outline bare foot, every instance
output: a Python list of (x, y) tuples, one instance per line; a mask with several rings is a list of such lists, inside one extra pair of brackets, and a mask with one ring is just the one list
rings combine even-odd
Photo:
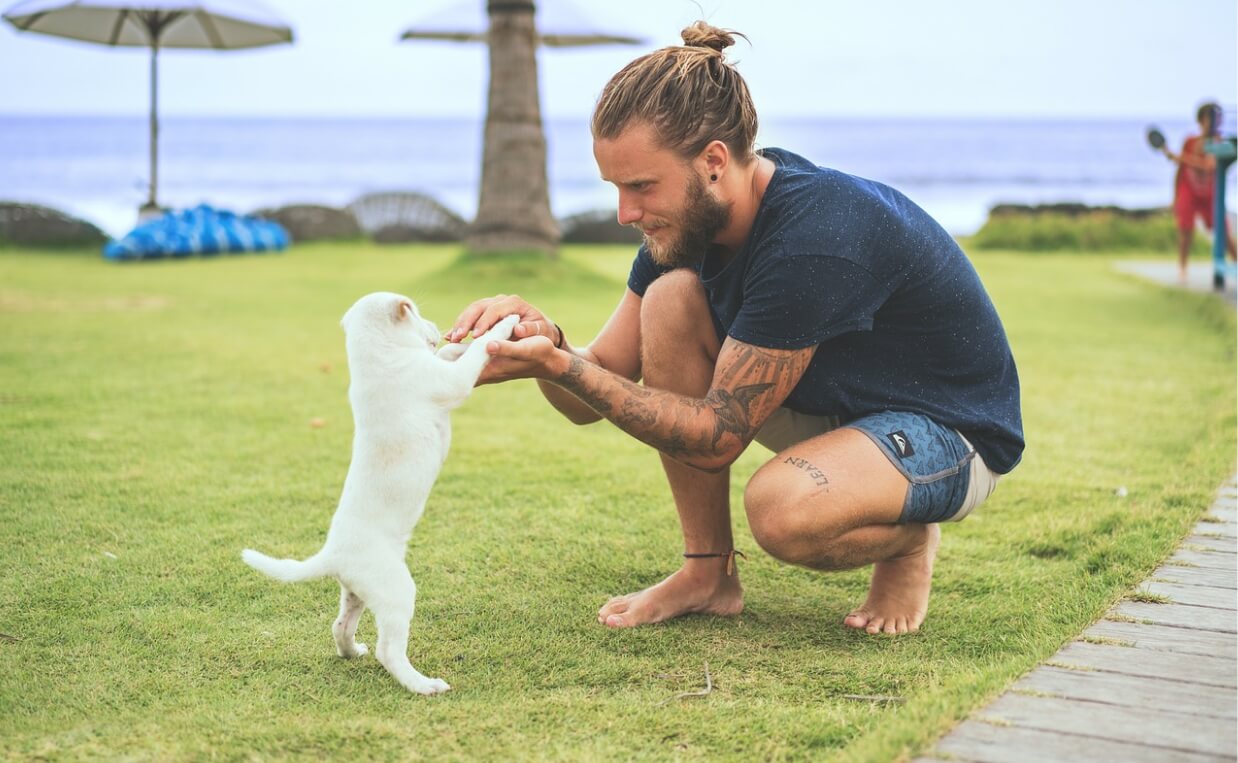
[(654, 586), (635, 593), (612, 598), (598, 612), (598, 622), (612, 628), (625, 628), (665, 621), (688, 613), (700, 613), (727, 616), (739, 614), (743, 608), (743, 595), (738, 576), (726, 576), (724, 560), (716, 559), (687, 560), (682, 568)]
[(869, 594), (864, 604), (850, 613), (843, 621), (846, 626), (874, 634), (882, 632), (892, 634), (917, 631), (925, 619), (931, 587), (933, 564), (940, 541), (940, 529), (937, 524), (928, 524), (923, 544), (908, 554), (875, 564)]

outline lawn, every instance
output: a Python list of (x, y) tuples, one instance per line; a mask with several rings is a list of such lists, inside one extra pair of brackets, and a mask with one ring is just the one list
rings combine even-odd
[[(451, 693), (430, 699), (404, 693), (373, 659), (336, 659), (330, 632), (339, 590), (332, 580), (280, 586), (239, 561), (242, 546), (302, 558), (319, 548), (348, 466), (351, 428), (340, 316), (356, 297), (375, 289), (407, 293), (443, 327), (474, 297), (516, 292), (544, 308), (577, 343), (592, 337), (621, 295), (630, 252), (577, 247), (557, 263), (458, 262), (454, 248), (337, 245), (299, 246), (285, 255), (117, 265), (86, 255), (0, 251), (0, 734), (0, 755), (14, 759), (621, 759), (882, 761), (910, 757), (1100, 616), (1164, 558), (1198, 518), (1235, 462), (1235, 327), (1233, 310), (1206, 296), (1170, 292), (1114, 273), (1103, 257), (983, 253), (975, 261), (1006, 323), (1021, 373), (1028, 447), (1024, 462), (968, 521), (945, 528), (928, 622), (916, 636), (869, 637), (839, 624), (867, 590), (866, 571), (825, 575), (776, 563), (751, 542), (740, 507), (743, 482), (769, 454), (754, 444), (732, 471), (734, 515), (748, 608), (736, 619), (694, 617), (635, 631), (611, 632), (593, 616), (606, 597), (648, 585), (675, 568), (682, 546), (655, 454), (608, 425), (574, 428), (543, 404), (531, 381), (482, 388), (455, 414), (453, 450), (411, 544), (409, 561), (420, 592), (409, 652), (417, 668), (452, 683)], [(714, 684), (708, 696), (675, 698), (703, 688), (706, 662)], [(358, 638), (373, 643), (373, 620), (366, 615)], [(846, 695), (898, 697), (889, 703), (855, 700)]]

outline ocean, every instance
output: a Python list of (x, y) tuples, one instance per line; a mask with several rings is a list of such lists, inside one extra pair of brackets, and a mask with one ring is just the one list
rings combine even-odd
[[(957, 236), (976, 232), (994, 204), (1079, 202), (1139, 208), (1169, 205), (1174, 166), (1145, 144), (1146, 127), (1156, 123), (1176, 149), (1194, 126), (1189, 120), (1005, 120), (810, 118), (765, 117), (757, 144), (787, 148), (825, 166), (884, 182), (902, 191)], [(376, 119), (169, 117), (160, 121), (159, 201), (177, 208), (206, 203), (240, 212), (298, 202), (342, 206), (367, 192), (405, 190), (427, 193), (468, 219), (475, 213), (483, 127), (481, 118)], [(27, 116), (0, 116), (0, 200), (41, 203), (91, 221), (113, 236), (123, 235), (136, 221), (136, 210), (145, 199), (148, 167), (148, 124), (145, 117)], [(615, 190), (600, 179), (592, 157), (587, 117), (546, 120), (552, 209), (557, 216), (615, 207)], [(1235, 198), (1231, 171), (1228, 198)]]

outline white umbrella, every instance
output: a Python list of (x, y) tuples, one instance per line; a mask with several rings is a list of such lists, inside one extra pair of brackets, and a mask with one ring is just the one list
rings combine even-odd
[[(596, 22), (563, 0), (540, 0), (536, 5), (536, 22), (538, 43), (550, 47), (573, 47), (610, 44), (640, 44), (644, 41), (639, 37), (601, 30)], [(418, 39), (460, 42), (486, 42), (489, 23), (486, 4), (478, 0), (473, 0), (424, 17), (403, 32), (401, 40)]]
[(151, 52), (150, 109), (150, 174), (149, 197), (144, 209), (156, 209), (158, 122), (157, 113), (158, 51), (162, 48), (180, 48), (225, 50), (249, 48), (293, 41), (292, 30), (273, 13), (257, 3), (240, 0), (134, 0), (130, 5), (121, 0), (29, 0), (13, 6), (2, 17), (18, 29), (113, 46), (149, 47)]

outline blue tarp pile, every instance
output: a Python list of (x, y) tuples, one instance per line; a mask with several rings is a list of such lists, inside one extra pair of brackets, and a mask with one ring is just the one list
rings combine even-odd
[(129, 260), (283, 250), (288, 246), (290, 239), (286, 230), (276, 222), (215, 209), (205, 204), (191, 209), (165, 212), (162, 216), (140, 224), (122, 238), (105, 244), (103, 251), (104, 258), (114, 260)]

